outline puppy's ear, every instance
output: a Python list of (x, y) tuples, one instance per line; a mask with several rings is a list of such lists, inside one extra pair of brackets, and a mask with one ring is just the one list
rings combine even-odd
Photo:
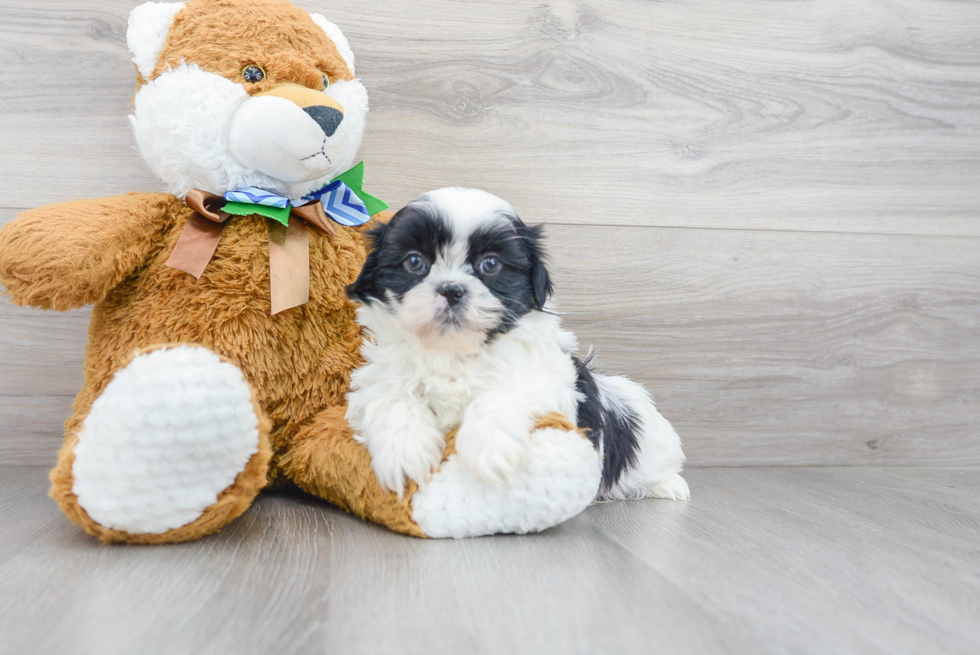
[(370, 240), (372, 248), (358, 277), (355, 282), (345, 288), (349, 298), (366, 304), (373, 298), (381, 298), (382, 291), (377, 288), (377, 278), (379, 270), (380, 254), (389, 228), (388, 224), (382, 224), (367, 233)]
[(379, 250), (385, 241), (391, 222), (385, 223), (378, 222), (376, 227), (368, 231), (366, 234), (370, 242), (372, 252)]
[(531, 265), (529, 270), (530, 282), (533, 294), (535, 309), (542, 310), (546, 302), (553, 293), (553, 285), (545, 263), (546, 257), (541, 242), (544, 228), (543, 224), (531, 227), (525, 226), (523, 235), (529, 261)]
[(553, 292), (553, 286), (547, 269), (544, 264), (539, 262), (532, 269), (531, 278), (534, 294), (536, 309), (542, 310), (546, 302), (551, 296)]

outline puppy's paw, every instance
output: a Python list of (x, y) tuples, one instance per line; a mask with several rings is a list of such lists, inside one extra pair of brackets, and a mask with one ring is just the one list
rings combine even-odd
[(468, 412), (457, 434), (456, 443), (457, 454), (462, 465), (475, 477), (491, 483), (502, 484), (510, 480), (520, 467), (526, 455), (530, 441), (528, 425), (518, 420), (509, 420), (503, 415), (492, 415), (484, 411)]
[(415, 423), (399, 423), (389, 420), (385, 429), (369, 438), (361, 440), (366, 446), (372, 458), (372, 468), (381, 486), (386, 490), (396, 492), (400, 500), (403, 496), (406, 480), (413, 480), (421, 486), (430, 478), (432, 472), (441, 462), (445, 444), (443, 433), (429, 426)]
[(690, 490), (686, 481), (677, 472), (672, 472), (663, 480), (656, 484), (649, 487), (647, 491), (649, 497), (676, 500), (686, 500), (690, 499)]

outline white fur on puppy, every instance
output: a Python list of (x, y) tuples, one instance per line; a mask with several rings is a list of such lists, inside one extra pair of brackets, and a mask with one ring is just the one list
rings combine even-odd
[(382, 486), (402, 494), (407, 479), (424, 485), (441, 462), (445, 432), (457, 428), (456, 450), (459, 463), (474, 477), (497, 485), (508, 482), (525, 462), (535, 421), (550, 413), (561, 413), (587, 430), (604, 459), (602, 482), (596, 492), (601, 498), (688, 497), (688, 488), (680, 474), (684, 459), (679, 439), (642, 387), (624, 378), (601, 375), (573, 355), (577, 348), (575, 336), (561, 328), (560, 319), (546, 305), (552, 289), (540, 243), (540, 229), (523, 225), (508, 202), (474, 189), (447, 188), (421, 195), (372, 234), (376, 245), (349, 294), (362, 303), (357, 315), (368, 336), (361, 348), (366, 364), (352, 374), (347, 416), (356, 437), (372, 455), (372, 466)]
[(372, 455), (372, 466), (383, 487), (400, 493), (407, 478), (423, 485), (440, 462), (445, 444), (444, 433), (459, 427), (455, 447), (461, 464), (477, 477), (496, 482), (506, 481), (520, 466), (526, 451), (529, 432), (536, 418), (556, 411), (574, 420), (578, 400), (573, 362), (558, 344), (574, 347), (574, 336), (560, 329), (558, 317), (540, 312), (527, 317), (505, 336), (473, 351), (424, 349), (421, 340), (401, 328), (397, 318), (382, 307), (369, 305), (358, 309), (359, 322), (370, 330), (371, 338), (363, 343), (362, 352), (367, 364), (353, 373), (346, 415), (359, 440)]

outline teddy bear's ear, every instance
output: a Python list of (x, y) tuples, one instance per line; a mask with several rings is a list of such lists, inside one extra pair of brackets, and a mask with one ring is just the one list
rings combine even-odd
[(354, 55), (351, 49), (348, 41), (339, 27), (335, 24), (327, 20), (324, 16), (315, 13), (310, 16), (316, 24), (321, 28), (334, 43), (339, 53), (346, 63), (352, 75), (355, 74), (354, 59)]
[(147, 2), (132, 10), (128, 22), (127, 45), (133, 56), (133, 60), (142, 76), (149, 78), (156, 66), (158, 58), (166, 43), (167, 37), (175, 16), (186, 5), (182, 2), (167, 3)]

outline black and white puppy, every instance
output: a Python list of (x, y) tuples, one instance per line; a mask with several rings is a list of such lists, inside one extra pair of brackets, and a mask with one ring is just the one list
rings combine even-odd
[(449, 187), (419, 196), (372, 234), (374, 248), (348, 295), (361, 303), (357, 317), (368, 333), (361, 350), (366, 364), (353, 373), (346, 416), (358, 439), (370, 451), (373, 468), (383, 488), (402, 493), (407, 478), (423, 484), (441, 461), (446, 431), (457, 428), (456, 451), (461, 464), (475, 476), (491, 482), (505, 482), (520, 466), (536, 419), (555, 411), (584, 427), (603, 457), (603, 475), (598, 497), (606, 499), (653, 497), (688, 499), (688, 486), (680, 474), (684, 460), (680, 440), (670, 424), (659, 414), (646, 390), (625, 378), (599, 374), (572, 354), (577, 350), (576, 336), (561, 328), (559, 317), (546, 309), (552, 288), (541, 245), (541, 227), (529, 227), (520, 220), (510, 204), (484, 191)]

